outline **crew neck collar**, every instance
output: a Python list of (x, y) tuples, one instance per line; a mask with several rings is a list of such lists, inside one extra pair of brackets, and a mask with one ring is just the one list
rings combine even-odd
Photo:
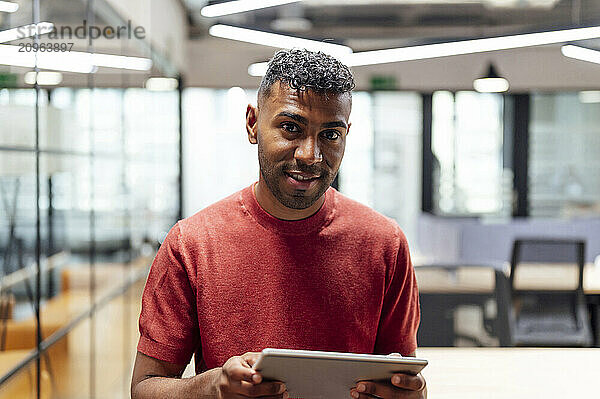
[(242, 190), (242, 205), (255, 220), (266, 229), (273, 230), (281, 234), (292, 235), (302, 235), (317, 231), (323, 228), (330, 223), (335, 211), (335, 189), (330, 187), (325, 194), (325, 200), (323, 204), (317, 212), (307, 218), (296, 220), (284, 220), (276, 218), (264, 210), (259, 204), (253, 191), (253, 187), (255, 183)]

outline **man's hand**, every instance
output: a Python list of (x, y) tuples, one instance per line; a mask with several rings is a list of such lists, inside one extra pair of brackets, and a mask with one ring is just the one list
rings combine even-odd
[(287, 399), (288, 395), (285, 385), (281, 382), (262, 382), (262, 376), (256, 371), (252, 367), (258, 358), (259, 352), (249, 352), (241, 356), (235, 356), (229, 359), (223, 366), (220, 373), (217, 377), (216, 383), (219, 399), (242, 398), (251, 397)]
[[(360, 381), (355, 388), (351, 389), (351, 396), (356, 399), (370, 398), (397, 399), (411, 398), (418, 399), (426, 398), (426, 383), (421, 374), (416, 375), (404, 374), (394, 374), (389, 382)], [(393, 353), (387, 356), (394, 356), (403, 357), (399, 353)], [(414, 353), (408, 355), (414, 357)]]
[(373, 397), (388, 399), (399, 399), (410, 398), (418, 399), (425, 398), (425, 380), (420, 374), (415, 376), (407, 374), (395, 374), (391, 379), (391, 383), (384, 382), (362, 381), (358, 383), (356, 387), (351, 390), (351, 394), (353, 398), (358, 399), (375, 398)]

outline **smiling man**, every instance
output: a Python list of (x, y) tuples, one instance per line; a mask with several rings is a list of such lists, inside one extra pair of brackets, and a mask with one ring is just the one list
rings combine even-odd
[[(259, 351), (267, 347), (379, 354), (399, 353), (414, 357), (419, 316), (418, 293), (406, 239), (395, 222), (360, 204), (349, 199), (330, 187), (340, 167), (350, 126), (349, 120), (354, 82), (350, 70), (331, 56), (304, 50), (283, 50), (275, 54), (260, 85), (257, 106), (249, 105), (245, 114), (249, 143), (257, 144), (260, 173), (258, 182), (177, 223), (168, 234), (153, 263), (143, 295), (138, 349), (132, 381), (132, 398), (242, 398), (246, 397), (285, 398), (287, 394), (285, 384), (265, 380), (251, 368)], [(423, 377), (398, 374), (386, 382), (360, 382), (348, 392), (348, 398), (421, 398), (426, 396)], [(193, 354), (197, 376), (185, 379), (179, 378)]]

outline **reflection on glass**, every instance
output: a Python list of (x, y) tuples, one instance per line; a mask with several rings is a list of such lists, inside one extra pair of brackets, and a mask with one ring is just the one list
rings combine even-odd
[[(36, 347), (35, 297), (36, 209), (39, 202), (40, 245), (42, 273), (40, 283), (42, 340), (66, 327), (90, 309), (92, 299), (100, 300), (117, 292), (105, 317), (100, 313), (77, 327), (51, 347), (41, 358), (42, 396), (50, 392), (55, 398), (87, 397), (92, 391), (110, 397), (126, 397), (131, 357), (134, 352), (135, 326), (128, 325), (137, 313), (139, 291), (126, 299), (118, 291), (125, 284), (136, 279), (142, 281), (154, 250), (165, 233), (175, 222), (179, 211), (178, 160), (179, 130), (177, 92), (151, 93), (145, 90), (60, 88), (52, 91), (50, 101), (40, 100), (39, 198), (36, 193), (35, 142), (35, 90), (5, 90), (1, 96), (3, 117), (0, 133), (0, 200), (0, 257), (2, 288), (0, 294), (1, 316), (2, 349), (15, 358), (4, 363), (10, 368)], [(20, 376), (28, 376), (25, 382), (30, 389), (36, 370), (34, 361), (11, 380), (22, 388), (23, 381)], [(120, 346), (127, 356), (108, 361), (109, 353), (98, 349), (101, 342), (109, 342), (111, 349)], [(0, 386), (0, 396), (21, 397), (12, 383)], [(115, 320), (113, 316), (125, 313), (124, 306), (134, 306), (127, 311), (130, 316)], [(109, 369), (119, 375), (119, 380), (103, 369), (112, 361), (115, 365)], [(96, 289), (93, 298), (90, 289), (92, 283)], [(39, 95), (47, 99), (49, 94), (43, 92)]]

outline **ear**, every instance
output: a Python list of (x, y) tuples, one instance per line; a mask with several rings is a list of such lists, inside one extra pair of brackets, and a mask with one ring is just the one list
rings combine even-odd
[(347, 124), (349, 125), (348, 126), (346, 132), (346, 136), (349, 134), (350, 128), (352, 124), (351, 122)]
[(246, 112), (246, 128), (248, 136), (248, 139), (251, 144), (257, 144), (258, 142), (257, 136), (258, 130), (257, 122), (258, 120), (258, 109), (251, 104), (248, 104)]

